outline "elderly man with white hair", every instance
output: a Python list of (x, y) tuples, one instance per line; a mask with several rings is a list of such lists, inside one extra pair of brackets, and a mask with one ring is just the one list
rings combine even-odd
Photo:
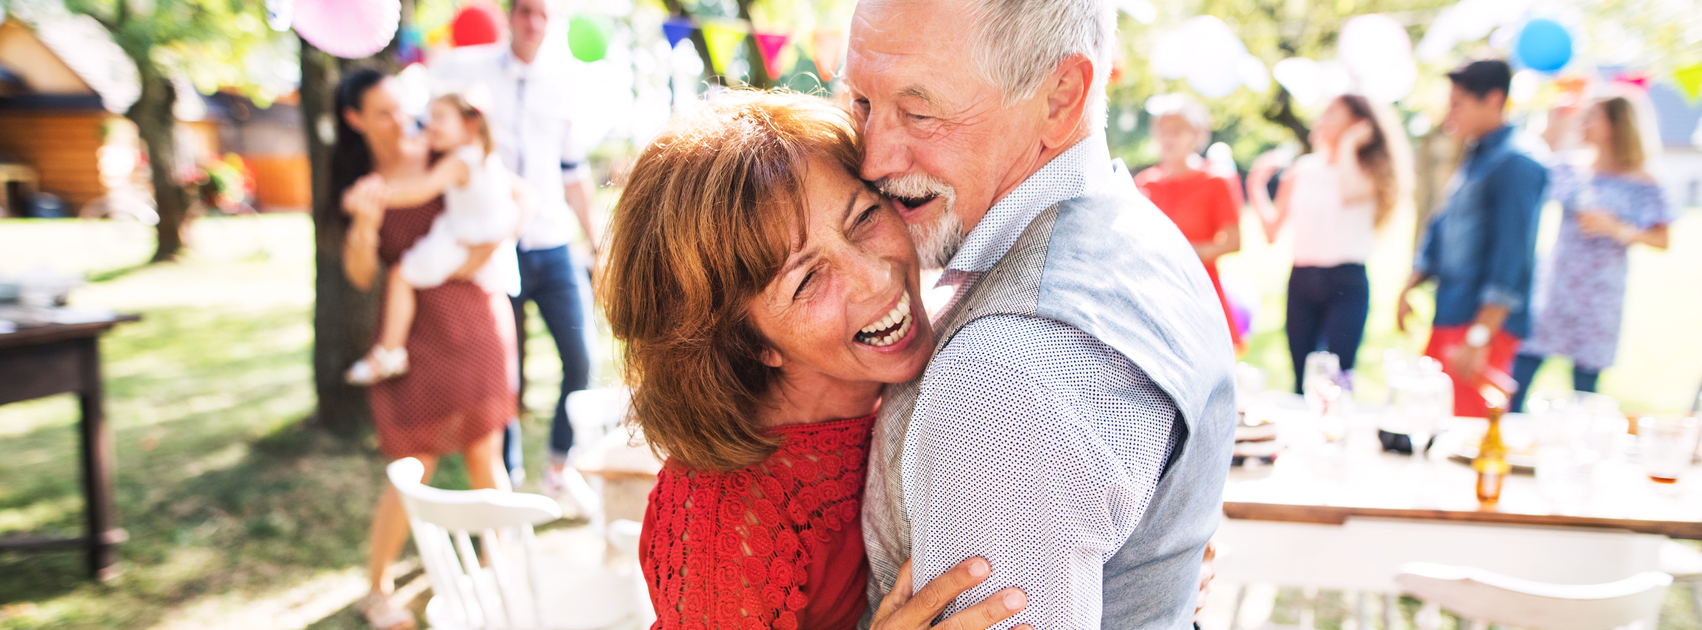
[(887, 391), (875, 432), (863, 519), (871, 570), (871, 606), (897, 586), (901, 592), (867, 617), (880, 627), (897, 627), (892, 606), (917, 586), (965, 573), (992, 573), (946, 608), (948, 615), (1016, 587), (1027, 594), (1027, 607), (994, 627), (1026, 624), (1042, 629), (1185, 627), (1195, 610), (1204, 551), (1217, 525), (1235, 421), (1231, 344), (1214, 290), (1191, 247), (1168, 218), (1138, 193), (1124, 164), (1110, 157), (1104, 134), (1106, 81), (1115, 44), (1115, 12), (1107, 0), (861, 0), (853, 18), (847, 73), (854, 115), (863, 129), (867, 149), (861, 175), (891, 196), (952, 297), (934, 317), (938, 345), (923, 378)]

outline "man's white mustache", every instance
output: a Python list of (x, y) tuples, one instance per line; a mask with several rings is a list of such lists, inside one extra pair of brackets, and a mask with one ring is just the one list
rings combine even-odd
[(881, 179), (879, 186), (880, 190), (889, 197), (910, 198), (943, 197), (949, 202), (955, 201), (955, 189), (942, 180), (927, 174), (917, 173)]

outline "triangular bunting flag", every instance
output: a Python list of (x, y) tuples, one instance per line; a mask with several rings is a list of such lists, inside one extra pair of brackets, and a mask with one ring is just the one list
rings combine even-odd
[(1702, 96), (1702, 63), (1698, 63), (1673, 71), (1673, 78), (1688, 99), (1693, 102)]
[(689, 37), (695, 27), (690, 19), (685, 17), (675, 17), (665, 21), (662, 25), (663, 32), (671, 47), (675, 47), (681, 41)]
[(718, 74), (725, 74), (739, 46), (746, 38), (746, 31), (741, 24), (731, 21), (710, 21), (701, 24), (700, 28), (703, 33), (714, 71)]
[(814, 60), (823, 85), (827, 85), (831, 83), (839, 67), (847, 43), (844, 33), (838, 30), (818, 29), (812, 35), (814, 49)]
[(791, 34), (773, 33), (753, 33), (769, 77), (776, 80), (781, 76), (782, 70), (780, 62), (780, 54), (783, 49), (791, 40)]

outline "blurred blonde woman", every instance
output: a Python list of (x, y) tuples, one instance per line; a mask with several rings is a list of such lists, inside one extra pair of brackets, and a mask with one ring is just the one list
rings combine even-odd
[(1338, 356), (1344, 372), (1353, 368), (1369, 311), (1370, 290), (1365, 264), (1375, 247), (1376, 233), (1409, 195), (1410, 156), (1403, 132), (1363, 96), (1348, 93), (1333, 100), (1316, 120), (1309, 136), (1313, 151), (1297, 159), (1282, 175), (1274, 201), (1267, 185), (1281, 163), (1275, 151), (1259, 157), (1249, 172), (1249, 196), (1260, 217), (1270, 243), (1285, 225), (1294, 226), (1293, 267), (1288, 287), (1286, 331), (1295, 372), (1295, 390), (1299, 393), (1305, 358), (1311, 352), (1325, 350)]
[(1565, 355), (1573, 361), (1573, 387), (1579, 391), (1595, 392), (1600, 372), (1611, 365), (1617, 350), (1628, 267), (1628, 248), (1635, 243), (1665, 250), (1668, 246), (1668, 226), (1677, 217), (1654, 178), (1644, 169), (1648, 154), (1633, 104), (1622, 96), (1596, 100), (1585, 107), (1560, 108), (1552, 112), (1545, 138), (1554, 149), (1563, 149), (1562, 139), (1580, 131), (1582, 142), (1595, 150), (1595, 161), (1589, 168), (1579, 168), (1560, 160), (1551, 167), (1550, 197), (1562, 204), (1563, 216), (1558, 239), (1538, 272), (1532, 335), (1514, 360), (1513, 375), (1520, 387), (1511, 407), (1520, 412), (1528, 387), (1547, 355)]

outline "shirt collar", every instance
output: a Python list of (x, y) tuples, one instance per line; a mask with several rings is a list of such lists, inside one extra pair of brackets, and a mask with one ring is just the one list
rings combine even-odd
[(962, 246), (946, 267), (951, 270), (981, 272), (988, 270), (1008, 252), (1035, 217), (1056, 203), (1082, 196), (1103, 186), (1109, 179), (1115, 167), (1110, 156), (1106, 138), (1099, 133), (1081, 141), (1052, 160), (992, 206), (967, 236)]
[(520, 59), (513, 51), (512, 47), (504, 47), (501, 57), (502, 66), (504, 71), (512, 78), (523, 78), (528, 75), (532, 64), (526, 62)]
[(1504, 124), (1495, 130), (1488, 133), (1481, 137), (1476, 143), (1472, 145), (1470, 152), (1473, 158), (1480, 156), (1491, 148), (1501, 145), (1509, 138), (1513, 130), (1512, 126)]

